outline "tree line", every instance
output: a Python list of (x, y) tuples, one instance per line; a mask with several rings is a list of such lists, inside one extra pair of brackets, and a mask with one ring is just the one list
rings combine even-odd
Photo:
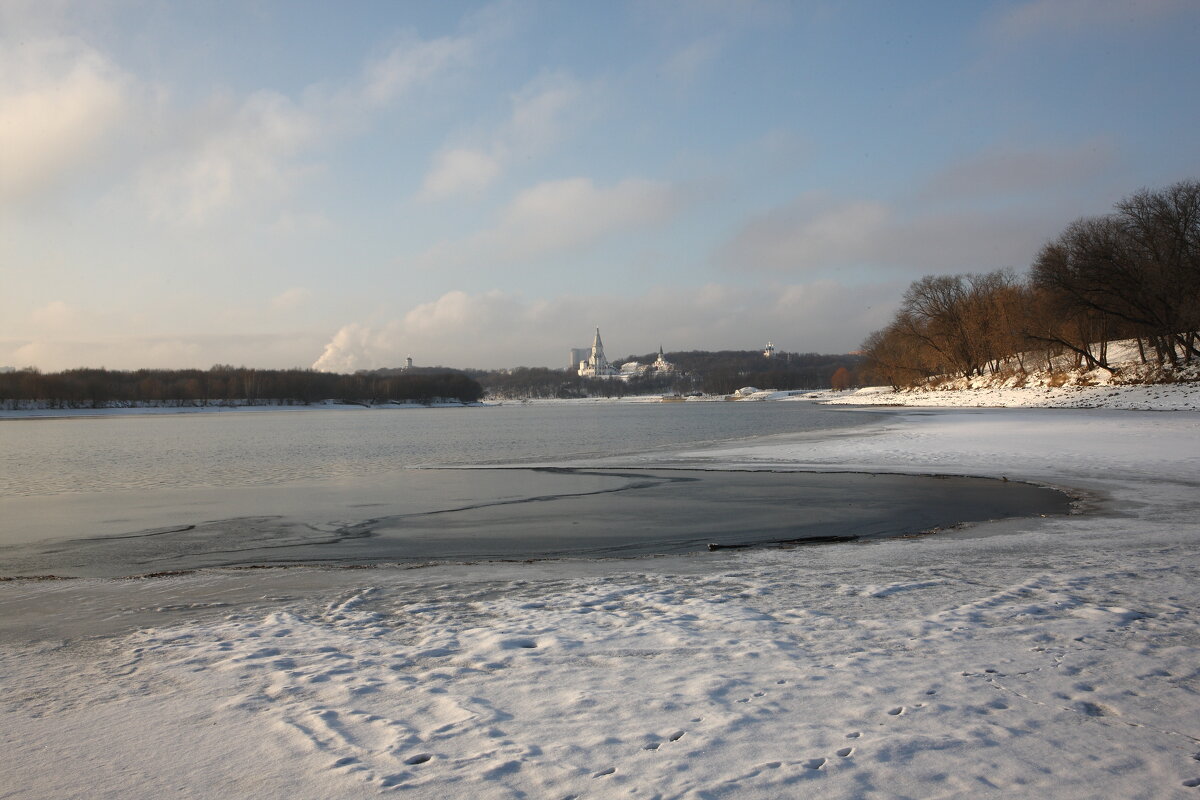
[[(777, 352), (769, 360), (759, 351), (687, 351), (665, 353), (666, 360), (675, 366), (675, 371), (663, 372), (649, 371), (626, 380), (611, 380), (580, 377), (570, 370), (522, 367), (506, 370), (472, 373), (484, 386), (488, 396), (502, 399), (533, 398), (619, 397), (659, 393), (678, 393), (729, 394), (747, 385), (781, 390), (796, 389), (845, 388), (856, 381), (863, 359), (855, 354), (831, 355)], [(657, 352), (630, 356), (616, 364), (634, 361), (644, 364), (654, 363)]]
[(439, 400), (476, 402), (482, 398), (484, 389), (479, 382), (460, 372), (376, 375), (366, 374), (337, 374), (304, 369), (271, 370), (215, 365), (211, 369), (147, 370), (126, 371), (82, 368), (47, 374), (31, 368), (0, 374), (0, 402), (9, 408), (41, 407), (54, 408), (99, 408), (138, 405), (163, 406), (252, 405), (303, 405), (329, 400), (355, 404), (377, 405), (392, 402), (432, 403)]
[(970, 377), (987, 372), (1053, 370), (1056, 358), (1069, 354), (1075, 367), (1118, 369), (1108, 361), (1108, 344), (1121, 339), (1136, 339), (1141, 362), (1169, 370), (1200, 357), (1200, 181), (1184, 181), (1160, 190), (1143, 190), (1118, 202), (1111, 214), (1077, 219), (1041, 249), (1024, 277), (1007, 270), (978, 274), (927, 276), (910, 284), (890, 325), (869, 335), (862, 348), (871, 378), (899, 388), (944, 375)]

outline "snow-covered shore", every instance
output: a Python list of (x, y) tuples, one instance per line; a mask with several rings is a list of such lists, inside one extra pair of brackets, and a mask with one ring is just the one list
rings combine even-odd
[(869, 387), (855, 391), (821, 393), (820, 400), (831, 405), (872, 405), (922, 407), (1095, 408), (1170, 411), (1200, 411), (1200, 382), (1120, 385), (1013, 386), (981, 381), (975, 384), (966, 381), (936, 389), (893, 390), (888, 387)]
[(1005, 523), (908, 540), (626, 562), (475, 565), (418, 570), (216, 571), (148, 581), (9, 582), (0, 585), (0, 747), (6, 766), (0, 797), (353, 797), (596, 798), (1199, 797), (1200, 784), (1200, 416), (1109, 410), (890, 410), (869, 428), (653, 457), (653, 463), (679, 466), (891, 471), (1002, 476), (1066, 486), (1080, 493), (1085, 514)]
[[(1088, 371), (1073, 364), (1073, 355), (1065, 354), (1052, 359), (1054, 369), (1029, 372), (1015, 369), (1016, 364), (1005, 364), (1005, 371), (970, 377), (932, 379), (925, 385), (897, 390), (886, 387), (870, 387), (851, 392), (829, 392), (825, 402), (830, 404), (941, 407), (998, 407), (1097, 408), (1151, 410), (1200, 410), (1200, 364), (1192, 362), (1167, 371), (1142, 361), (1137, 339), (1108, 343), (1107, 350), (1111, 369), (1101, 367)], [(1035, 356), (1026, 353), (1024, 361), (1033, 364)]]

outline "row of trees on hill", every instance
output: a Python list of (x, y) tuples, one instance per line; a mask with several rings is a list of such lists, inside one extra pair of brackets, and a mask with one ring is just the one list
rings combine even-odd
[[(0, 407), (95, 408), (128, 406), (301, 405), (329, 400), (374, 405), (395, 402), (429, 403), (440, 399), (476, 402), (486, 395), (502, 399), (606, 397), (660, 393), (729, 393), (748, 385), (778, 389), (845, 388), (857, 380), (861, 357), (779, 353), (769, 360), (758, 351), (691, 351), (666, 355), (678, 368), (671, 372), (649, 372), (626, 381), (583, 378), (561, 369), (519, 367), (511, 370), (490, 371), (441, 368), (382, 369), (345, 375), (303, 369), (264, 370), (218, 364), (207, 370), (146, 369), (133, 371), (82, 368), (47, 374), (33, 368), (0, 373)], [(629, 358), (649, 363), (658, 354)]]
[(891, 324), (869, 336), (862, 347), (872, 377), (897, 387), (913, 385), (935, 375), (973, 376), (986, 371), (1052, 369), (1054, 357), (1070, 353), (1077, 366), (1114, 368), (1108, 359), (1108, 344), (1119, 339), (1137, 339), (1142, 361), (1170, 368), (1200, 357), (1200, 181), (1184, 181), (1159, 191), (1144, 190), (1118, 203), (1112, 214), (1078, 219), (1042, 248), (1024, 278), (1006, 270), (982, 274), (927, 276), (910, 285)]
[(442, 399), (476, 403), (483, 395), (483, 386), (467, 375), (457, 372), (379, 375), (363, 374), (347, 375), (299, 369), (283, 370), (264, 370), (218, 365), (208, 370), (151, 370), (121, 371), (101, 369), (77, 369), (45, 374), (33, 368), (0, 374), (0, 402), (11, 408), (38, 406), (54, 408), (105, 407), (135, 405), (192, 406), (238, 404), (265, 405), (307, 404), (327, 400), (370, 405), (392, 402), (430, 403)]
[[(500, 398), (552, 398), (607, 397), (661, 393), (685, 393), (728, 394), (747, 386), (784, 390), (793, 389), (846, 388), (855, 382), (863, 359), (856, 355), (834, 355), (777, 353), (769, 360), (758, 351), (689, 351), (668, 353), (664, 357), (677, 368), (669, 372), (650, 371), (627, 381), (581, 378), (573, 372), (559, 369), (521, 367), (476, 375), (490, 396)], [(658, 353), (630, 356), (625, 360), (652, 364)]]
[(835, 374), (855, 374), (861, 365), (861, 357), (849, 354), (829, 355), (813, 353), (799, 353), (777, 352), (770, 358), (764, 357), (760, 351), (690, 351), (670, 354), (667, 359), (685, 372), (697, 377), (698, 389), (708, 394), (727, 394), (747, 386), (783, 390), (831, 388)]

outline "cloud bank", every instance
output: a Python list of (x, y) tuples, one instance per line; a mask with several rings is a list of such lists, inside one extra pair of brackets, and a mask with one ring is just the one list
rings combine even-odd
[(499, 368), (523, 365), (566, 367), (569, 348), (589, 345), (593, 326), (600, 326), (611, 358), (653, 352), (660, 344), (668, 350), (717, 349), (756, 349), (772, 339), (780, 349), (801, 352), (846, 352), (859, 346), (859, 332), (881, 327), (892, 312), (898, 286), (849, 287), (830, 281), (756, 288), (712, 284), (693, 288), (660, 288), (643, 295), (564, 296), (538, 300), (497, 290), (480, 293), (451, 291), (428, 303), (418, 305), (399, 318), (378, 324), (350, 322), (335, 333), (313, 365), (314, 369), (341, 372), (397, 366), (410, 354), (418, 365)]
[(98, 150), (129, 113), (131, 78), (102, 54), (77, 39), (53, 38), (0, 46), (0, 204), (23, 200), (66, 180)]

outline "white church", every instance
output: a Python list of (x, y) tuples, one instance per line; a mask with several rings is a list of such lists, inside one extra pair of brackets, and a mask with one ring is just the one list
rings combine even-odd
[(575, 348), (571, 350), (572, 365), (577, 365), (577, 373), (580, 377), (606, 379), (616, 379), (627, 380), (644, 374), (652, 370), (659, 372), (674, 372), (674, 365), (666, 361), (661, 344), (657, 358), (653, 364), (643, 365), (636, 362), (628, 362), (618, 370), (605, 357), (599, 328), (597, 326), (593, 343), (591, 349)]

